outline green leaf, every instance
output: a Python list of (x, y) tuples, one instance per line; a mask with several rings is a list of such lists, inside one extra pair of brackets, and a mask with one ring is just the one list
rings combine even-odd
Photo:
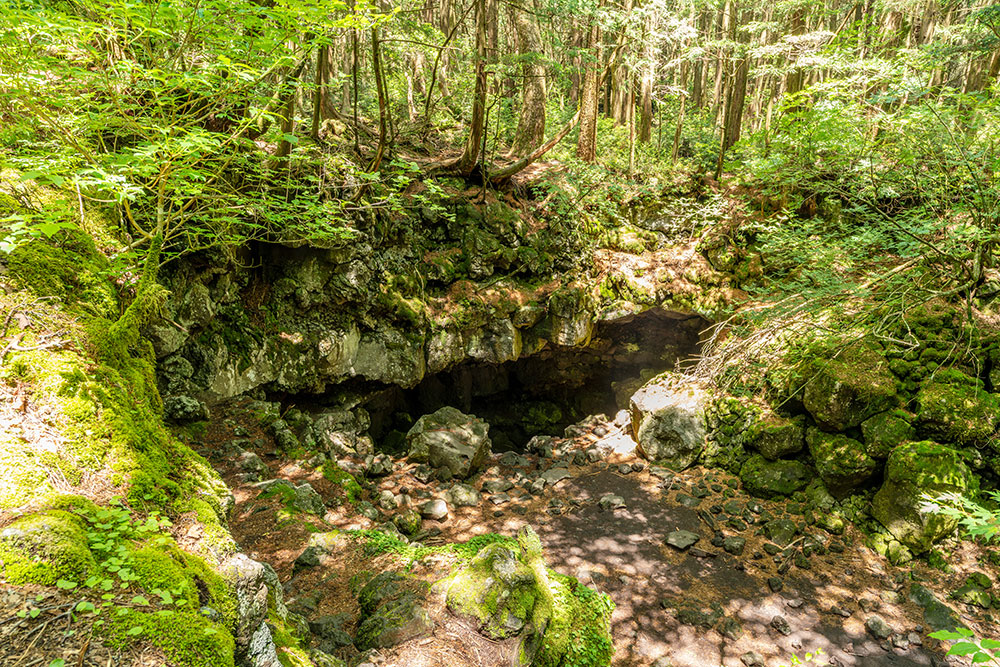
[(957, 642), (951, 647), (947, 653), (947, 655), (956, 655), (960, 656), (971, 655), (979, 650), (978, 645), (970, 642)]
[(94, 611), (95, 607), (93, 603), (84, 600), (80, 602), (75, 606), (75, 610), (78, 612)]
[(150, 605), (148, 599), (141, 595), (137, 595), (132, 598), (131, 602), (134, 604), (146, 606)]
[(65, 667), (65, 660), (61, 658), (52, 660), (47, 667)]
[(140, 634), (144, 629), (140, 626), (132, 626), (126, 633), (127, 635), (134, 636)]
[(63, 579), (60, 578), (56, 583), (57, 587), (64, 590), (70, 590), (75, 588), (79, 585), (75, 582)]

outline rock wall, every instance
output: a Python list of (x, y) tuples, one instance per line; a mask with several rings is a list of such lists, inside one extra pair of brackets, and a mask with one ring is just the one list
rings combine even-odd
[[(708, 314), (727, 296), (725, 282), (691, 246), (669, 256), (598, 251), (601, 261), (590, 251), (569, 243), (554, 246), (555, 231), (543, 234), (549, 253), (541, 264), (507, 262), (500, 249), (504, 238), (518, 254), (538, 253), (539, 240), (527, 230), (510, 231), (522, 224), (514, 210), (496, 203), (482, 210), (464, 206), (453, 221), (421, 231), (408, 246), (392, 240), (353, 242), (331, 249), (261, 245), (246, 249), (239, 258), (188, 258), (160, 277), (173, 293), (167, 304), (168, 318), (147, 328), (159, 361), (161, 389), (166, 395), (187, 396), (210, 402), (261, 389), (294, 393), (321, 393), (348, 379), (411, 388), (424, 378), (464, 362), (498, 364), (527, 357), (549, 347), (587, 347), (598, 327), (656, 307), (678, 318)], [(435, 249), (450, 242), (457, 243), (452, 254)]]

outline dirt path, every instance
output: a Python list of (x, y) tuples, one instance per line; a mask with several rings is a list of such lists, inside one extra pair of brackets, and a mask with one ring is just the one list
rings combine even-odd
[[(617, 606), (613, 619), (616, 666), (703, 667), (778, 666), (821, 648), (828, 663), (845, 667), (957, 665), (927, 633), (922, 610), (909, 600), (910, 585), (921, 581), (942, 601), (974, 571), (985, 572), (996, 582), (998, 573), (978, 547), (963, 541), (949, 556), (953, 571), (945, 573), (918, 562), (898, 569), (863, 545), (863, 535), (850, 525), (843, 536), (834, 536), (806, 523), (800, 503), (759, 501), (742, 493), (734, 477), (697, 467), (681, 473), (650, 469), (625, 448), (603, 450), (600, 460), (585, 463), (578, 454), (557, 460), (530, 456), (496, 456), (490, 468), (468, 482), (483, 491), (479, 505), (451, 509), (448, 519), (424, 522), (424, 544), (462, 541), (489, 531), (513, 536), (524, 522), (535, 527), (543, 541), (550, 567), (610, 594)], [(392, 511), (368, 519), (318, 472), (278, 457), (272, 441), (251, 433), (271, 476), (312, 483), (330, 508), (324, 516), (280, 517), (280, 503), (262, 498), (252, 485), (241, 481), (231, 455), (226, 455), (227, 429), (218, 424), (210, 430), (207, 452), (233, 486), (237, 501), (233, 531), (252, 556), (272, 563), (293, 600), (312, 595), (315, 613), (351, 612), (354, 602), (349, 581), (384, 564), (354, 554), (326, 563), (311, 574), (294, 574), (293, 564), (313, 533), (336, 528), (371, 528), (392, 517)], [(370, 500), (386, 489), (414, 504), (445, 495), (446, 485), (416, 479), (416, 465), (401, 463), (390, 475), (374, 479)], [(962, 605), (962, 620), (981, 636), (996, 635), (987, 613)], [(527, 491), (530, 482), (554, 467), (565, 468), (568, 477), (534, 495)], [(665, 544), (666, 537), (677, 530), (694, 532), (697, 541), (683, 550)], [(764, 536), (774, 522), (792, 530), (780, 546)], [(575, 450), (594, 449), (601, 436), (587, 432), (577, 435)], [(880, 618), (891, 637), (876, 639), (865, 623)], [(492, 480), (517, 484), (489, 494), (484, 484)], [(434, 637), (420, 644), (422, 654), (434, 656)], [(459, 653), (462, 643), (438, 647)]]

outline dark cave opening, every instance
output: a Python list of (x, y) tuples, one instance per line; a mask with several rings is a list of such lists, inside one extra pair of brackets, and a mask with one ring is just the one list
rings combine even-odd
[(447, 405), (488, 421), (494, 451), (521, 450), (534, 435), (561, 435), (565, 427), (587, 416), (601, 413), (611, 416), (628, 406), (629, 397), (651, 377), (674, 368), (699, 353), (701, 334), (710, 324), (701, 317), (654, 309), (597, 325), (591, 343), (585, 347), (547, 346), (533, 355), (501, 364), (466, 362), (426, 378), (414, 388), (386, 386), (372, 390), (357, 404), (367, 410), (371, 418), (370, 433), (381, 451), (401, 454), (405, 446), (405, 434), (418, 418)]

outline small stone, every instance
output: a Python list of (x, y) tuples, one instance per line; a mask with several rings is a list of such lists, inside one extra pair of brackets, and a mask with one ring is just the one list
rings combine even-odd
[(798, 531), (797, 527), (791, 520), (785, 519), (777, 519), (768, 522), (764, 527), (764, 533), (767, 538), (778, 545), (784, 546), (791, 543)]
[(791, 634), (792, 630), (787, 620), (783, 616), (777, 615), (771, 619), (770, 625), (782, 635), (787, 636)]
[(496, 493), (490, 497), (490, 502), (495, 505), (499, 505), (510, 501), (509, 495), (505, 493)]
[(907, 634), (907, 639), (910, 644), (916, 646), (922, 646), (923, 642), (921, 636), (915, 632), (911, 632)]
[(725, 617), (719, 627), (719, 631), (723, 636), (732, 641), (739, 639), (743, 632), (742, 626), (738, 620), (732, 617)]
[(908, 639), (905, 635), (901, 634), (894, 634), (891, 638), (891, 643), (893, 647), (903, 650), (909, 649), (909, 643)]
[(398, 506), (395, 496), (390, 490), (383, 490), (379, 495), (377, 502), (379, 506), (384, 510), (389, 511), (395, 510)]
[(545, 480), (548, 485), (554, 485), (559, 482), (570, 477), (571, 476), (568, 470), (563, 467), (554, 467), (547, 470), (541, 474), (540, 478)]
[(850, 617), (852, 614), (852, 612), (842, 607), (836, 606), (831, 608), (831, 612), (836, 615), (846, 618)]
[(804, 604), (802, 598), (794, 598), (786, 600), (786, 605), (791, 608), (796, 609), (800, 608)]
[(670, 533), (665, 540), (666, 544), (674, 547), (682, 551), (692, 546), (700, 540), (700, 535), (687, 530), (677, 530)]
[(865, 628), (871, 635), (877, 639), (882, 640), (886, 639), (892, 635), (893, 631), (887, 622), (878, 615), (874, 615), (865, 620)]
[(589, 462), (594, 463), (600, 460), (601, 456), (600, 451), (596, 448), (591, 448), (586, 450), (586, 457)]
[(430, 482), (434, 478), (435, 472), (433, 468), (425, 464), (421, 464), (416, 467), (412, 473), (415, 479), (425, 484)]
[(765, 663), (763, 658), (758, 652), (750, 651), (741, 655), (740, 658), (741, 662), (747, 667), (765, 667)]
[(577, 450), (573, 457), (573, 464), (579, 466), (584, 465), (587, 461), (587, 456), (585, 452), (581, 450)]
[(781, 591), (783, 587), (783, 582), (781, 578), (777, 577), (770, 577), (767, 581), (768, 586), (771, 591), (776, 593)]
[(684, 506), (692, 508), (698, 507), (701, 503), (701, 500), (686, 494), (678, 493), (676, 497), (676, 502)]
[(599, 506), (604, 510), (613, 510), (625, 506), (625, 501), (621, 496), (613, 494), (606, 494), (599, 499)]
[(495, 494), (505, 492), (513, 488), (513, 484), (509, 480), (501, 479), (491, 479), (484, 482), (482, 486), (482, 490), (488, 493)]
[(772, 556), (776, 555), (781, 552), (781, 548), (774, 544), (770, 543), (764, 543), (762, 548), (767, 554)]
[(634, 462), (630, 465), (633, 472), (642, 472), (646, 467), (645, 463), (641, 462)]
[(627, 475), (632, 472), (632, 468), (630, 464), (623, 463), (618, 466), (618, 472), (623, 475)]
[(447, 503), (444, 500), (438, 499), (428, 501), (419, 505), (419, 510), (422, 517), (426, 519), (437, 520), (441, 520), (447, 517), (449, 512)]
[(469, 485), (461, 483), (456, 483), (448, 490), (447, 494), (450, 502), (453, 506), (458, 507), (477, 506), (481, 501), (481, 493)]

